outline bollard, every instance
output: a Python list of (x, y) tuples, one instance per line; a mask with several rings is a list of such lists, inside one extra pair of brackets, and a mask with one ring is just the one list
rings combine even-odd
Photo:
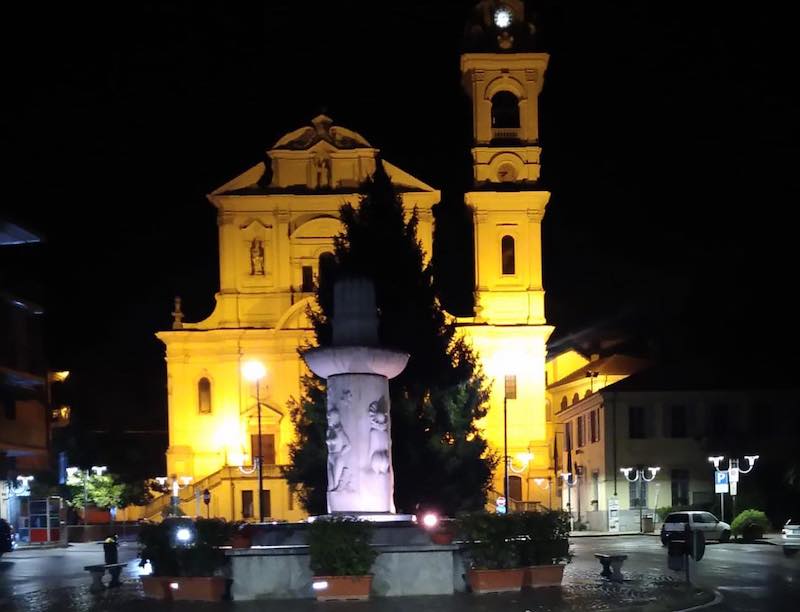
[(105, 540), (103, 544), (105, 561), (106, 565), (118, 563), (118, 544), (116, 536), (111, 536)]

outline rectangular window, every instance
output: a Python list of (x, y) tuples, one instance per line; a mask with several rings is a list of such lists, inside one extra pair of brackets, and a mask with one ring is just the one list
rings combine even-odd
[(599, 440), (598, 429), (598, 410), (592, 410), (590, 413), (590, 442), (593, 443), (597, 442)]
[(565, 451), (570, 452), (573, 448), (572, 421), (566, 423), (565, 428)]
[(261, 501), (263, 510), (262, 514), (266, 520), (272, 516), (271, 509), (271, 490), (262, 490), (262, 497)]
[(647, 495), (648, 483), (640, 477), (640, 478), (633, 482), (629, 482), (630, 508), (640, 508), (638, 507), (647, 508)]
[(585, 446), (585, 417), (582, 415), (577, 418), (577, 431), (578, 439), (577, 444), (579, 448)]
[(642, 439), (646, 438), (645, 419), (645, 411), (643, 406), (629, 406), (629, 438), (636, 439)]
[(302, 292), (314, 292), (313, 271), (312, 266), (307, 266), (303, 265), (302, 268)]
[(672, 507), (689, 506), (689, 471), (684, 469), (673, 469), (671, 472), (671, 485)]
[(712, 436), (721, 436), (727, 433), (729, 417), (729, 411), (727, 406), (723, 405), (713, 405), (708, 413), (709, 418), (708, 427), (708, 434)]
[(508, 495), (511, 500), (518, 501), (522, 501), (522, 480), (520, 476), (509, 476), (509, 488)]
[(685, 406), (678, 405), (670, 407), (669, 436), (673, 438), (682, 438), (687, 437), (688, 433), (687, 424), (687, 415)]
[[(262, 465), (276, 465), (275, 434), (262, 434), (261, 439), (262, 446), (261, 451), (263, 459)], [(253, 434), (251, 437), (251, 455), (254, 459), (259, 456), (258, 434)]]
[(505, 382), (504, 391), (506, 399), (517, 399), (517, 386), (516, 375), (505, 375)]
[(296, 489), (294, 485), (288, 485), (288, 510), (294, 510), (295, 501)]
[(254, 498), (252, 490), (242, 490), (241, 493), (242, 513), (242, 517), (246, 519), (254, 517), (254, 513), (253, 502)]

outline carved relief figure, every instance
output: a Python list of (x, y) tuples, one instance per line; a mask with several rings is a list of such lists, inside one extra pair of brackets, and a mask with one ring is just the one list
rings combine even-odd
[[(328, 449), (328, 492), (334, 492), (347, 487), (349, 479), (345, 480), (343, 476), (346, 468), (344, 456), (351, 450), (350, 440), (341, 423), (341, 417), (338, 406), (334, 405), (327, 413), (328, 427), (326, 438), (326, 442)], [(341, 402), (345, 406), (349, 405), (351, 392), (346, 389), (342, 394)]]
[(265, 275), (264, 256), (264, 248), (263, 241), (255, 238), (251, 242), (250, 249), (250, 253), (251, 275)]
[(369, 441), (370, 464), (373, 471), (378, 474), (383, 474), (388, 473), (390, 464), (389, 450), (390, 446), (390, 436), (388, 428), (389, 417), (388, 416), (385, 398), (381, 397), (379, 400), (371, 402), (369, 406), (370, 430)]

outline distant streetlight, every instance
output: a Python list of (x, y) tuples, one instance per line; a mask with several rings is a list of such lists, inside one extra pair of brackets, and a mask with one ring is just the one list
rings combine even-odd
[[(620, 470), (629, 482), (635, 482), (640, 479), (644, 482), (650, 482), (654, 480), (658, 471), (662, 468), (655, 466), (657, 467), (649, 467), (645, 469), (631, 468), (630, 467), (620, 468)], [(640, 529), (640, 533), (643, 533), (643, 520), (642, 509), (643, 505), (642, 502), (647, 503), (646, 496), (644, 500), (639, 499)], [(645, 474), (646, 469), (651, 472), (651, 476), (648, 478)], [(633, 478), (630, 477), (630, 473), (635, 470), (635, 474)]]
[(258, 432), (258, 462), (257, 466), (258, 470), (258, 501), (260, 522), (264, 523), (263, 484), (263, 458), (261, 420), (260, 382), (266, 373), (266, 368), (260, 361), (252, 360), (243, 364), (242, 368), (242, 372), (245, 378), (249, 381), (255, 383), (256, 393)]
[[(740, 474), (747, 474), (753, 470), (756, 460), (759, 459), (759, 455), (743, 456), (748, 465), (747, 469), (741, 469), (739, 466), (739, 459), (729, 459), (727, 470), (719, 470), (719, 464), (726, 458), (723, 456), (712, 456), (707, 458), (709, 462), (713, 463), (716, 472), (727, 472), (730, 493), (732, 498), (732, 510), (731, 523), (736, 517), (736, 499), (738, 483)], [(720, 493), (721, 513), (720, 520), (724, 521), (724, 493)]]

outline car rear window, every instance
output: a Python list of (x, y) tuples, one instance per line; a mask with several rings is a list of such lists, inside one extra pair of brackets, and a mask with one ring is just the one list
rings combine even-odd
[(688, 523), (689, 521), (688, 514), (684, 513), (675, 513), (668, 515), (665, 521), (667, 523)]

